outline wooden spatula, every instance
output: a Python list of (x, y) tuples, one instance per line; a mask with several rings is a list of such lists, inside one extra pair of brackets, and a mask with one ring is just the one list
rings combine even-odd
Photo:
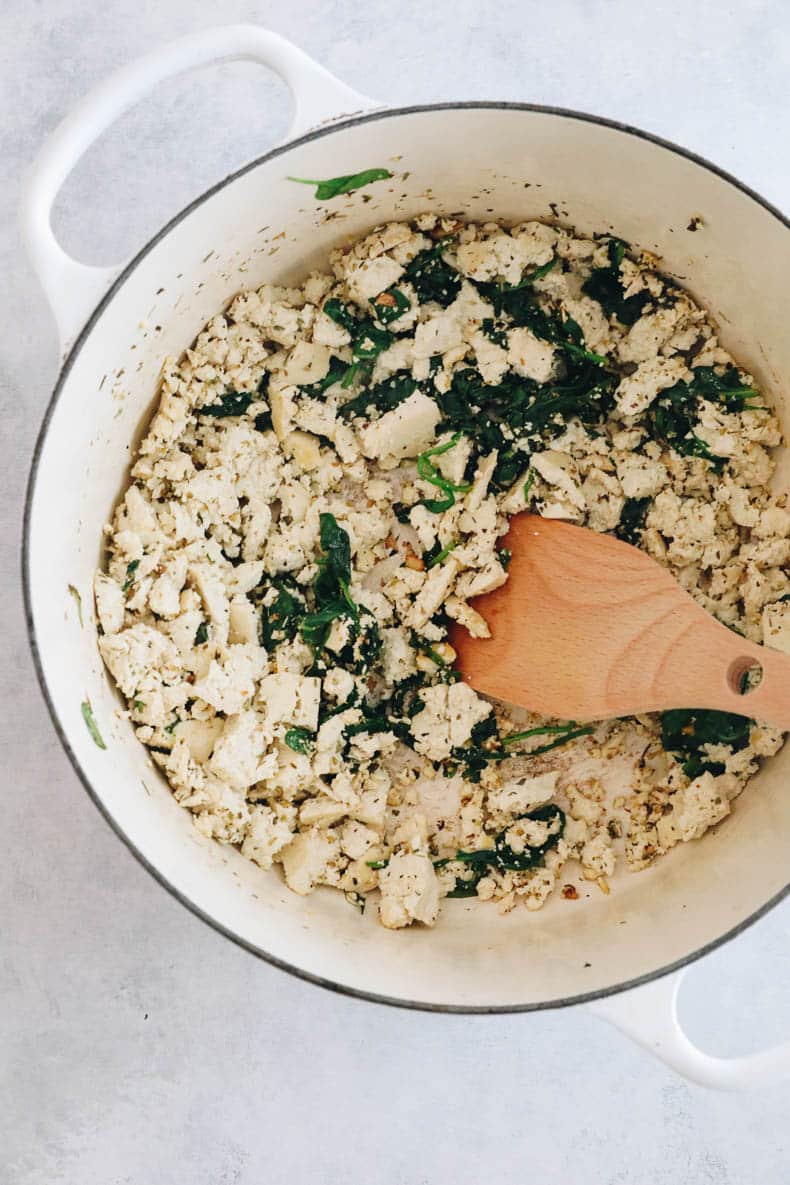
[[(505, 543), (512, 553), (507, 584), (471, 602), (490, 624), (491, 639), (473, 639), (465, 629), (454, 624), (450, 637), (463, 678), (476, 690), (550, 716), (576, 720), (593, 720), (680, 707), (717, 709), (751, 716), (790, 730), (790, 657), (747, 641), (712, 618), (679, 586), (670, 573), (637, 548), (611, 537), (558, 521), (525, 514), (513, 518)], [(763, 671), (759, 685), (744, 693), (746, 672), (758, 666)]]

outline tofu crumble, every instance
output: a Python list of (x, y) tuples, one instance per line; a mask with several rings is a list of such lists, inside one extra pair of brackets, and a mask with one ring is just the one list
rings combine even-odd
[(502, 542), (510, 517), (526, 509), (617, 535), (651, 554), (717, 619), (748, 638), (790, 653), (790, 509), (769, 487), (781, 430), (764, 397), (720, 343), (707, 312), (658, 270), (659, 260), (610, 236), (588, 237), (544, 222), (470, 224), (430, 214), (381, 226), (331, 255), (328, 268), (294, 288), (269, 285), (239, 295), (209, 322), (182, 358), (164, 360), (158, 406), (107, 534), (108, 562), (94, 579), (100, 650), (139, 738), (200, 830), (268, 870), (277, 864), (289, 888), (300, 895), (331, 885), (390, 928), (435, 924), (443, 897), (475, 898), (536, 911), (555, 892), (568, 901), (609, 888), (618, 864), (636, 871), (724, 819), (761, 761), (782, 747), (782, 733), (743, 716), (690, 709), (587, 725), (548, 719), (484, 698), (460, 681), (446, 635), (452, 621), (484, 640), (490, 632), (473, 599), (506, 582), (509, 555)]

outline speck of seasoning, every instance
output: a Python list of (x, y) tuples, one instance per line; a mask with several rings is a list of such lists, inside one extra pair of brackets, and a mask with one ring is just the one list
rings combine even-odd
[(577, 900), (579, 896), (577, 889), (573, 884), (564, 884), (562, 890), (562, 897), (567, 900)]
[(68, 583), (67, 588), (76, 605), (79, 623), (80, 627), (83, 627), (83, 619), (81, 595), (76, 587)]
[(689, 222), (686, 229), (690, 232), (696, 232), (700, 227), (704, 225), (704, 222), (701, 216), (693, 216)]

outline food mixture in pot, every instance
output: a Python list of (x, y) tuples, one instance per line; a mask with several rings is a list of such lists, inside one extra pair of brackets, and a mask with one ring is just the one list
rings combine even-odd
[(446, 634), (452, 620), (484, 639), (488, 628), (472, 600), (506, 581), (509, 557), (501, 542), (510, 516), (526, 509), (612, 533), (646, 550), (723, 623), (747, 637), (790, 652), (790, 509), (768, 489), (780, 429), (764, 397), (723, 348), (705, 311), (656, 270), (658, 261), (612, 237), (591, 238), (535, 221), (515, 226), (461, 224), (430, 214), (382, 226), (330, 257), (330, 268), (293, 289), (269, 285), (241, 294), (212, 319), (182, 358), (164, 362), (160, 402), (107, 535), (108, 564), (95, 580), (101, 654), (127, 702), (128, 718), (201, 832), (231, 845), (265, 869), (279, 864), (288, 886), (301, 895), (331, 885), (361, 909), (374, 904), (385, 927), (435, 923), (443, 897), (471, 897), (536, 910), (555, 892), (568, 900), (608, 890), (617, 863), (637, 870), (723, 819), (761, 761), (781, 747), (781, 733), (737, 715), (689, 710), (584, 725), (542, 718), (484, 699), (459, 680)]

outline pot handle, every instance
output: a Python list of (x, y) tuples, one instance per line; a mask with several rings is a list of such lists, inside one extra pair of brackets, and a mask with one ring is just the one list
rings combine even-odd
[(689, 1081), (712, 1089), (733, 1091), (769, 1085), (790, 1077), (790, 1041), (753, 1054), (729, 1058), (709, 1055), (694, 1045), (680, 1025), (677, 1008), (677, 997), (686, 969), (681, 970), (636, 988), (593, 1002), (587, 1006), (591, 1012), (607, 1021)]
[(272, 69), (287, 83), (295, 102), (294, 116), (285, 140), (292, 139), (320, 123), (347, 114), (371, 109), (378, 104), (345, 85), (300, 49), (280, 35), (253, 25), (240, 24), (207, 29), (175, 40), (126, 65), (91, 90), (49, 136), (33, 165), (22, 192), (20, 213), (23, 238), (33, 266), (55, 317), (64, 354), (93, 308), (124, 266), (94, 267), (76, 261), (59, 246), (51, 227), (51, 210), (60, 187), (84, 152), (115, 120), (162, 81), (202, 66), (228, 60), (253, 60)]

